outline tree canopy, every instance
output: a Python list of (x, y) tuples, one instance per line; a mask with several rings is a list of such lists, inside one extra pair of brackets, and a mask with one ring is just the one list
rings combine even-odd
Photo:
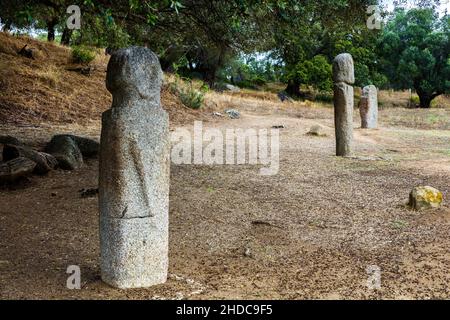
[(381, 66), (390, 81), (392, 87), (398, 89), (414, 88), (420, 99), (420, 107), (429, 108), (432, 100), (436, 97), (450, 91), (450, 43), (449, 39), (450, 19), (447, 15), (439, 19), (436, 12), (431, 9), (412, 9), (408, 11), (402, 10), (396, 11), (392, 19), (388, 24), (379, 40), (379, 55), (381, 59)]
[[(370, 5), (380, 5), (376, 0), (149, 0), (31, 0), (27, 1), (9, 0), (0, 0), (2, 7), (0, 18), (4, 29), (31, 27), (47, 30), (47, 40), (54, 41), (59, 34), (63, 45), (85, 45), (115, 49), (131, 45), (146, 45), (159, 55), (163, 69), (167, 71), (176, 71), (184, 76), (201, 78), (211, 86), (218, 81), (229, 81), (248, 86), (248, 81), (258, 84), (268, 81), (281, 81), (285, 83), (287, 93), (293, 96), (302, 96), (302, 87), (318, 91), (331, 91), (331, 61), (338, 53), (351, 52), (355, 62), (356, 85), (361, 86), (371, 84), (398, 89), (414, 88), (420, 97), (420, 107), (429, 107), (431, 100), (439, 94), (447, 93), (449, 89), (449, 15), (439, 18), (433, 6), (434, 0), (421, 1), (419, 9), (405, 10), (396, 10), (381, 30), (373, 30), (367, 26), (369, 15), (367, 10)], [(66, 20), (69, 15), (66, 11), (69, 5), (79, 5), (82, 13), (81, 30), (67, 29)]]

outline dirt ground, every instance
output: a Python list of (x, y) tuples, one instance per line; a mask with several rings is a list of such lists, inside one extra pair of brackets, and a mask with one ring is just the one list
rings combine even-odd
[[(24, 186), (0, 190), (0, 299), (294, 299), (450, 299), (450, 260), (449, 245), (450, 208), (447, 203), (440, 209), (422, 212), (411, 211), (405, 206), (410, 190), (417, 185), (431, 185), (443, 191), (445, 200), (450, 194), (450, 131), (398, 127), (382, 121), (390, 119), (390, 111), (381, 111), (381, 128), (377, 130), (355, 129), (355, 154), (360, 158), (339, 158), (334, 156), (332, 110), (324, 108), (299, 108), (291, 111), (242, 108), (242, 118), (237, 120), (223, 119), (204, 123), (204, 127), (231, 128), (270, 128), (275, 125), (285, 125), (280, 131), (281, 146), (279, 175), (261, 176), (256, 165), (172, 165), (170, 201), (170, 277), (166, 284), (146, 289), (118, 290), (110, 287), (100, 281), (97, 197), (81, 198), (79, 190), (83, 188), (97, 188), (98, 160), (89, 160), (82, 169), (72, 172), (58, 170), (41, 177), (36, 175)], [(12, 134), (35, 146), (42, 146), (54, 133), (69, 132), (99, 138), (99, 125), (88, 126), (0, 127), (0, 134)], [(80, 265), (83, 289), (70, 291), (66, 286), (68, 265)], [(368, 289), (369, 266), (378, 266), (381, 272), (381, 289)], [(315, 123), (324, 126), (327, 137), (314, 137), (305, 134)], [(401, 109), (405, 115), (416, 111)], [(355, 128), (360, 126), (355, 113)]]

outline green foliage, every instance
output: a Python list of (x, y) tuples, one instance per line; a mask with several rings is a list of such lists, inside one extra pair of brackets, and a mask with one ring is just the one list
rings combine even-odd
[(248, 55), (242, 54), (228, 63), (226, 67), (221, 69), (218, 74), (218, 79), (223, 82), (230, 82), (233, 84), (243, 88), (257, 89), (257, 88), (265, 85), (266, 83), (279, 81), (281, 73), (278, 64), (278, 62), (270, 58), (270, 55), (266, 54), (256, 54)]
[(205, 95), (209, 89), (208, 85), (202, 84), (199, 89), (196, 89), (192, 80), (184, 78), (182, 82), (180, 78), (177, 74), (175, 77), (175, 81), (169, 84), (169, 88), (171, 92), (175, 94), (179, 97), (181, 102), (187, 107), (193, 109), (200, 109), (204, 102)]
[(331, 77), (332, 67), (327, 58), (321, 55), (318, 55), (309, 60), (301, 61), (294, 66), (286, 76), (285, 80), (297, 79), (303, 84), (311, 87), (320, 91), (328, 91), (332, 90), (332, 82)]
[(96, 56), (96, 54), (95, 49), (90, 48), (85, 46), (75, 46), (73, 47), (72, 48), (72, 58), (73, 62), (78, 63), (82, 63), (86, 64), (94, 60)]
[(442, 94), (450, 92), (450, 20), (448, 14), (439, 20), (437, 12), (432, 9), (412, 9), (408, 11), (398, 9), (386, 27), (379, 41), (379, 53), (383, 70), (385, 74), (389, 79), (393, 88), (398, 89), (414, 88), (419, 96), (421, 107), (428, 108), (434, 98)]
[[(299, 95), (299, 87), (305, 79), (309, 84), (316, 87), (327, 88), (329, 84), (324, 76), (327, 66), (323, 58), (315, 58), (323, 56), (329, 65), (336, 54), (335, 45), (340, 39), (347, 39), (353, 47), (359, 46), (354, 35), (361, 30), (367, 30), (366, 24), (366, 6), (374, 1), (364, 0), (360, 1), (342, 0), (309, 0), (295, 1), (272, 1), (272, 10), (261, 20), (261, 28), (268, 27), (274, 56), (283, 61), (285, 71), (284, 82), (288, 83), (287, 93), (291, 95)], [(319, 76), (309, 75), (307, 71), (317, 68), (320, 72)]]

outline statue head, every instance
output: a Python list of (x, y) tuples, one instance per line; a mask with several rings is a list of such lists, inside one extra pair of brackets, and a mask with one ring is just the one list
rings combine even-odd
[(333, 62), (332, 70), (333, 80), (336, 83), (343, 82), (349, 84), (349, 85), (354, 84), (355, 80), (354, 73), (354, 62), (351, 54), (347, 53), (343, 53), (336, 56)]
[(125, 49), (121, 49), (114, 52), (109, 61), (107, 69), (106, 86), (108, 91), (112, 93), (114, 97), (125, 97), (133, 99), (146, 99), (157, 98), (159, 102), (162, 79), (162, 72), (158, 58), (152, 51), (146, 48), (134, 46)]

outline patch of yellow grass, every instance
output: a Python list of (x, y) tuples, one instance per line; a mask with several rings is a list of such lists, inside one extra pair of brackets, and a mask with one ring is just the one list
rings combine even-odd
[(42, 69), (38, 70), (36, 70), (36, 74), (39, 79), (43, 82), (49, 85), (54, 88), (56, 88), (60, 82), (61, 80), (61, 71), (54, 65), (45, 65)]

